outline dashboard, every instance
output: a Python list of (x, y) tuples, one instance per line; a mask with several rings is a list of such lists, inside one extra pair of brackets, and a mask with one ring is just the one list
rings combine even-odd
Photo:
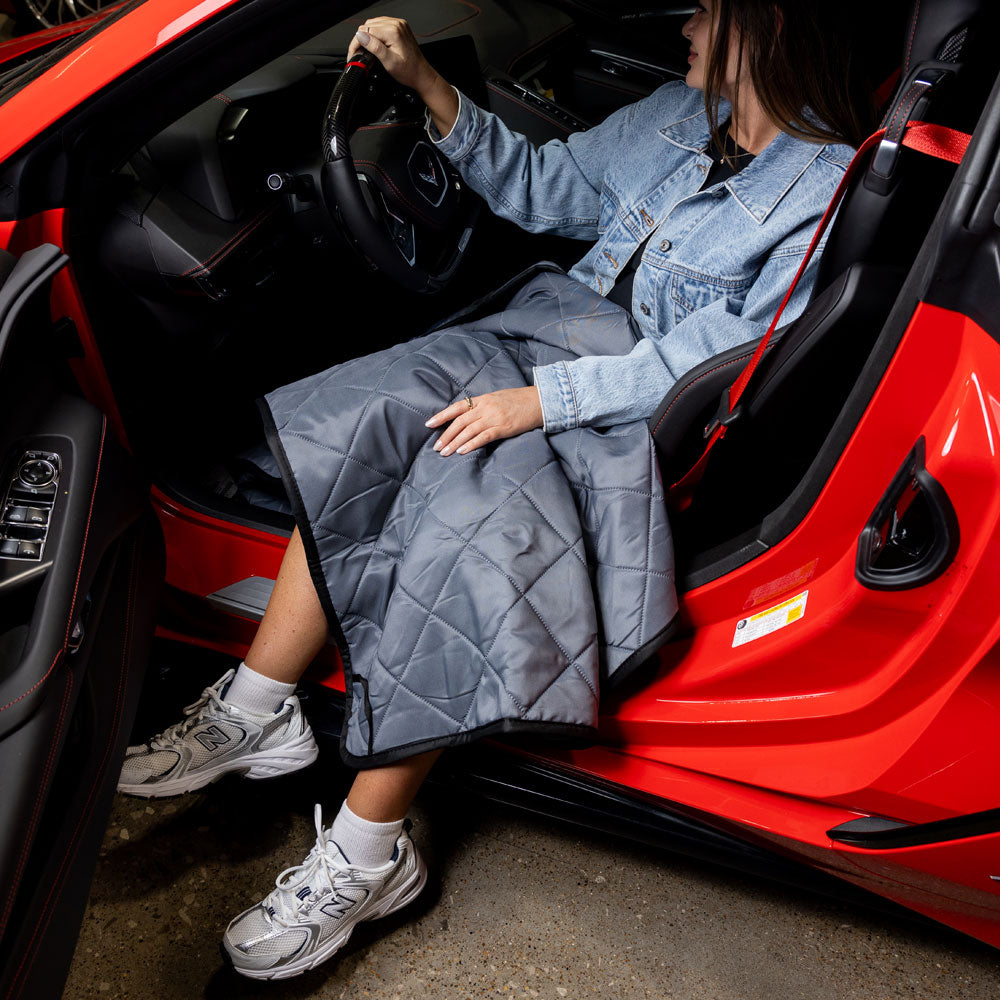
[[(357, 24), (368, 15), (405, 16), (433, 65), (474, 101), (495, 111), (537, 144), (589, 126), (617, 106), (639, 98), (672, 77), (672, 71), (631, 54), (604, 38), (589, 46), (572, 12), (576, 6), (508, 0), (475, 4), (460, 0), (391, 0), (359, 12), (352, 20), (332, 27), (239, 80), (185, 114), (137, 150), (115, 179), (112, 213), (101, 242), (102, 256), (135, 293), (158, 300), (174, 297), (223, 299), (260, 285), (282, 264), (281, 243), (289, 238), (319, 244), (330, 240), (331, 224), (317, 190), (321, 162), (320, 129), (324, 110), (344, 65), (346, 51)], [(390, 108), (389, 117), (407, 112)]]

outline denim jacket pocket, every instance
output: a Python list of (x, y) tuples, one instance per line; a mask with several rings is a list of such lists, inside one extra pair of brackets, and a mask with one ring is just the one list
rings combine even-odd
[(668, 285), (670, 297), (673, 303), (675, 324), (680, 322), (690, 314), (722, 298), (732, 295), (740, 295), (746, 291), (754, 281), (754, 275), (740, 276), (719, 276), (706, 274), (685, 269), (670, 269), (673, 271)]
[(602, 188), (600, 196), (599, 215), (597, 230), (598, 235), (604, 235), (614, 222), (618, 213), (619, 198), (606, 180), (602, 184)]

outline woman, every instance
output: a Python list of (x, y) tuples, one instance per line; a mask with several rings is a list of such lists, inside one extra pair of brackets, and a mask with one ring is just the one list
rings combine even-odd
[[(539, 428), (547, 435), (580, 427), (621, 425), (647, 418), (676, 378), (704, 359), (761, 334), (789, 285), (819, 219), (865, 130), (844, 89), (829, 84), (848, 77), (848, 51), (820, 29), (816, 6), (796, 0), (706, 0), (683, 27), (691, 46), (686, 82), (668, 84), (643, 101), (615, 113), (598, 127), (536, 150), (447, 84), (422, 57), (406, 21), (379, 16), (361, 24), (348, 56), (368, 48), (396, 80), (417, 90), (428, 108), (428, 135), (497, 212), (531, 231), (552, 231), (594, 242), (569, 276), (627, 311), (637, 343), (616, 355), (589, 355), (533, 367), (534, 384), (465, 396), (434, 413), (425, 426), (441, 432), (433, 447), (441, 457), (465, 454)], [(421, 891), (427, 875), (403, 817), (446, 740), (422, 753), (416, 740), (378, 766), (363, 765), (331, 827), (323, 828), (316, 808), (317, 843), (302, 864), (281, 874), (269, 896), (231, 921), (223, 943), (238, 972), (258, 978), (283, 978), (313, 967), (341, 947), (357, 923), (401, 908)], [(119, 790), (158, 797), (193, 790), (232, 770), (258, 779), (295, 771), (315, 760), (317, 748), (294, 695), (295, 684), (334, 628), (322, 604), (299, 529), (290, 540), (266, 613), (245, 661), (207, 690), (181, 721), (144, 746), (129, 748)], [(785, 313), (788, 320), (802, 311), (816, 278), (814, 262)]]

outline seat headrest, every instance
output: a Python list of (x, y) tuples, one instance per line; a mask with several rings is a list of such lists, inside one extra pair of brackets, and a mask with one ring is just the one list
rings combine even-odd
[(914, 0), (905, 38), (902, 65), (902, 78), (905, 80), (912, 68), (927, 60), (958, 61), (966, 38), (965, 30), (973, 18), (995, 5), (997, 0)]

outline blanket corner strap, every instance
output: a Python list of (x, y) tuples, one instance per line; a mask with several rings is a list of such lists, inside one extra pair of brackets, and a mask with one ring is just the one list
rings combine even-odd
[[(860, 147), (847, 168), (821, 220), (800, 266), (769, 327), (738, 377), (729, 388), (728, 415), (734, 413), (765, 352), (783, 313), (841, 202), (865, 154), (883, 139), (886, 132), (882, 129), (872, 134)], [(919, 121), (909, 121), (902, 139), (902, 145), (922, 153), (957, 164), (961, 162), (971, 140), (971, 135), (947, 127)], [(706, 428), (706, 445), (699, 458), (683, 477), (670, 486), (668, 492), (672, 507), (683, 511), (690, 505), (694, 491), (703, 475), (713, 448), (726, 434), (728, 423), (721, 412)]]

